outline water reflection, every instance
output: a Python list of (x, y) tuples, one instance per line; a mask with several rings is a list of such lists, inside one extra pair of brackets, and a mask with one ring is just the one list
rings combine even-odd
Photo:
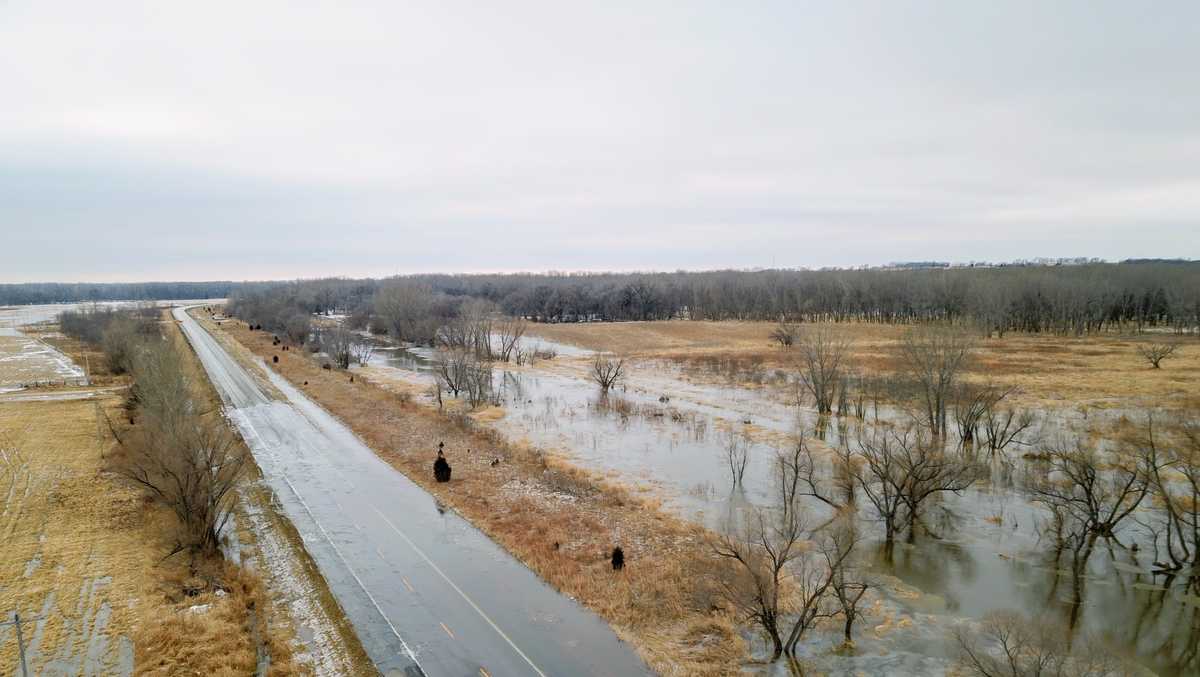
[[(921, 674), (944, 671), (952, 659), (943, 642), (962, 617), (977, 619), (992, 611), (1008, 609), (1031, 615), (1052, 614), (1077, 638), (1096, 633), (1161, 675), (1197, 674), (1200, 633), (1200, 588), (1192, 579), (1151, 574), (1150, 544), (1142, 541), (1142, 556), (1103, 538), (1084, 548), (1061, 548), (1044, 531), (1045, 511), (1029, 501), (1027, 487), (1046, 472), (1043, 462), (1016, 454), (988, 456), (982, 449), (963, 445), (962, 451), (987, 464), (987, 478), (959, 495), (944, 495), (926, 512), (910, 542), (897, 542), (890, 551), (879, 541), (863, 551), (870, 569), (884, 581), (893, 577), (916, 593), (888, 588), (888, 600), (923, 621), (888, 640), (863, 638), (873, 650), (850, 656), (832, 656), (818, 640), (811, 648), (833, 672), (861, 670), (868, 673)], [(829, 447), (855, 443), (857, 436), (879, 423), (905, 423), (904, 411), (884, 406), (868, 408), (867, 420), (846, 416), (819, 417), (788, 400), (786, 383), (755, 389), (689, 382), (678, 367), (663, 362), (637, 366), (626, 384), (604, 399), (584, 375), (552, 362), (545, 368), (495, 369), (495, 386), (507, 415), (493, 424), (508, 436), (567, 453), (583, 466), (614, 473), (632, 484), (659, 490), (669, 510), (713, 528), (741, 510), (770, 500), (773, 455), (800, 429)], [(378, 350), (373, 362), (430, 380), (428, 351)], [(754, 430), (744, 480), (735, 486), (723, 455), (726, 435)], [(1038, 435), (1070, 431), (1076, 414), (1069, 412), (1046, 423)], [(1126, 546), (1138, 542), (1137, 529), (1126, 529), (1119, 535)], [(960, 446), (952, 437), (947, 443), (952, 450)], [(864, 507), (863, 520), (874, 529)]]

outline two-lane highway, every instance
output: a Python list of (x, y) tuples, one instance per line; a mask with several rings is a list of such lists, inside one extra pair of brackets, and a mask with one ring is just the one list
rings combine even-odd
[(288, 517), (292, 520), (372, 659), (384, 674), (444, 676), (573, 675), (646, 675), (647, 668), (601, 619), (549, 587), (510, 555), (454, 513), (440, 511), (432, 496), (381, 460), (347, 428), (264, 365), (258, 366), (285, 400), (276, 399), (181, 307), (173, 312), (225, 403), (228, 415), (239, 428)]

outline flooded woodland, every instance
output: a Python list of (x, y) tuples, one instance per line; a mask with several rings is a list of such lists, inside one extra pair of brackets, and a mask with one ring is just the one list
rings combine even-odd
[[(985, 636), (1012, 613), (1020, 624), (1045, 624), (1065, 654), (1099, 642), (1121, 658), (1163, 675), (1194, 674), (1200, 665), (1200, 587), (1190, 575), (1197, 547), (1189, 462), (1194, 425), (1196, 358), (1187, 353), (1155, 370), (1135, 352), (1136, 342), (1116, 339), (965, 338), (962, 368), (947, 396), (944, 430), (933, 436), (913, 383), (903, 372), (901, 333), (869, 325), (836, 327), (830, 335), (844, 343), (843, 365), (826, 415), (807, 385), (802, 347), (772, 344), (770, 323), (657, 323), (534, 327), (522, 341), (539, 359), (494, 365), (489, 401), (473, 416), (510, 439), (558, 454), (602, 477), (660, 501), (663, 508), (720, 534), (735, 528), (754, 509), (771, 510), (778, 502), (781, 458), (803, 458), (805, 522), (813, 528), (853, 512), (857, 544), (847, 564), (864, 588), (853, 645), (844, 644), (841, 619), (817, 622), (795, 647), (797, 658), (821, 671), (908, 674), (942, 673), (962, 660), (964, 637)], [(930, 492), (910, 522), (889, 527), (868, 491), (888, 493), (879, 477), (850, 466), (906, 438), (960, 469), (965, 480)], [(438, 352), (375, 338), (363, 375), (412, 384), (432, 406), (437, 396)], [(597, 355), (620, 355), (624, 373), (606, 393), (592, 377)], [(773, 647), (748, 623), (745, 632), (759, 659), (770, 659)], [(884, 495), (884, 506), (903, 502)]]

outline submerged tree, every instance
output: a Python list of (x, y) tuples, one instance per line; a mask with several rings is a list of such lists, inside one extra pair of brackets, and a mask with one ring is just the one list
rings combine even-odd
[(1149, 475), (1149, 486), (1154, 498), (1153, 508), (1144, 525), (1150, 529), (1155, 544), (1155, 560), (1161, 569), (1173, 572), (1188, 568), (1195, 570), (1200, 567), (1200, 422), (1193, 420), (1168, 424), (1165, 431), (1161, 430), (1151, 414), (1147, 414), (1145, 423), (1131, 441), (1146, 460), (1144, 465)]
[(986, 614), (977, 631), (960, 626), (954, 634), (960, 653), (960, 664), (969, 674), (981, 677), (1113, 677), (1129, 674), (1125, 665), (1106, 649), (1102, 641), (1094, 637), (1088, 637), (1073, 647), (1066, 628), (1046, 616), (1029, 618), (1013, 611), (995, 611)]
[(591, 366), (591, 379), (598, 384), (603, 392), (607, 393), (622, 378), (625, 362), (623, 358), (605, 355), (597, 354)]
[(832, 413), (837, 389), (843, 378), (843, 372), (851, 343), (841, 332), (828, 326), (809, 327), (801, 334), (798, 342), (799, 354), (800, 383), (813, 397), (819, 414), (827, 415)]
[(1062, 443), (1047, 449), (1049, 472), (1033, 481), (1032, 487), (1033, 501), (1060, 510), (1092, 539), (1096, 537), (1113, 538), (1118, 526), (1136, 510), (1149, 492), (1152, 472), (1147, 463), (1148, 459), (1143, 449), (1120, 448), (1106, 454), (1080, 438), (1071, 443)]
[(969, 487), (982, 476), (983, 469), (973, 461), (958, 454), (949, 453), (935, 440), (910, 430), (902, 432), (889, 431), (872, 438), (860, 436), (858, 457), (862, 461), (854, 465), (853, 470), (856, 481), (884, 525), (886, 543), (891, 544), (898, 533), (905, 530), (913, 537), (924, 507), (931, 497), (946, 492), (957, 493)]
[(723, 450), (723, 457), (730, 472), (732, 481), (735, 487), (741, 486), (744, 475), (749, 458), (750, 441), (747, 436), (737, 434), (734, 430), (730, 430), (726, 438)]
[(972, 338), (961, 328), (926, 326), (910, 329), (900, 343), (900, 360), (906, 371), (920, 387), (920, 399), (924, 410), (923, 418), (933, 436), (942, 436), (946, 431), (947, 407), (956, 382), (970, 359), (974, 345)]
[(845, 512), (839, 520), (828, 521), (815, 528), (809, 526), (808, 514), (803, 505), (805, 482), (800, 454), (794, 451), (777, 455), (775, 465), (775, 490), (772, 504), (749, 508), (731, 517), (712, 544), (715, 554), (731, 562), (733, 566), (721, 570), (720, 583), (725, 599), (747, 619), (759, 626), (771, 641), (774, 660), (786, 653), (794, 655), (797, 645), (819, 619), (835, 616), (845, 608), (837, 597), (836, 586), (852, 606), (847, 632), (851, 628), (861, 594), (856, 592), (856, 575), (846, 568), (858, 539), (853, 530), (844, 528), (845, 520), (853, 520), (853, 513)]

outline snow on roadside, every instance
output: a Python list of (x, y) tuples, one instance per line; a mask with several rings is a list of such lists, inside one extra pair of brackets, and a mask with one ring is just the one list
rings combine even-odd
[(251, 488), (244, 486), (239, 490), (242, 512), (254, 537), (257, 556), (252, 559), (255, 566), (262, 567), (263, 579), (269, 583), (271, 594), (291, 618), (298, 637), (299, 646), (294, 647), (297, 661), (308, 664), (316, 675), (342, 675), (351, 673), (348, 659), (339, 652), (340, 640), (336, 635), (334, 620), (328, 617), (318, 600), (319, 593), (303, 570), (293, 546), (275, 527), (253, 495)]

